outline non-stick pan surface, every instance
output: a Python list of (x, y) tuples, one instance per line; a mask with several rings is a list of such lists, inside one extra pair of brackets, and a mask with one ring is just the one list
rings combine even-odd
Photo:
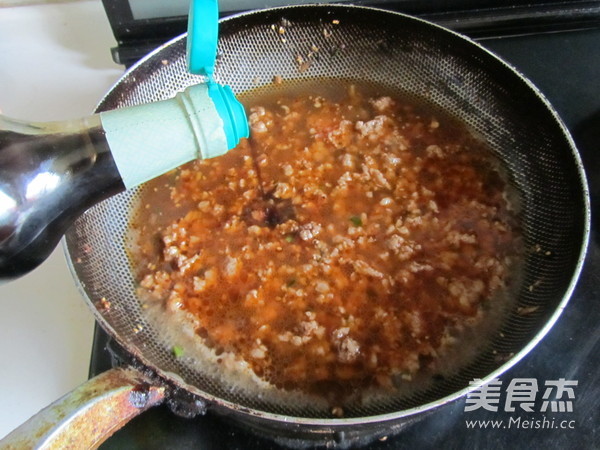
[[(514, 305), (488, 347), (469, 366), (426, 389), (366, 406), (356, 405), (346, 409), (344, 419), (331, 418), (330, 411), (291, 402), (272, 402), (259, 394), (232, 388), (219, 377), (189, 366), (177, 359), (154, 327), (148, 322), (135, 291), (137, 286), (127, 250), (130, 211), (140, 197), (136, 189), (107, 200), (84, 214), (66, 235), (67, 250), (75, 277), (102, 327), (141, 362), (171, 382), (261, 426), (287, 429), (292, 425), (317, 430), (321, 427), (375, 426), (426, 410), (465, 394), (472, 379), (490, 380), (517, 362), (543, 337), (565, 307), (581, 267), (588, 237), (589, 202), (582, 166), (569, 134), (546, 100), (529, 82), (502, 61), (473, 42), (447, 30), (407, 16), (369, 8), (330, 6), (298, 6), (253, 12), (222, 20), (215, 79), (230, 86), (238, 93), (271, 83), (275, 75), (287, 80), (314, 78), (339, 78), (381, 83), (408, 94), (427, 99), (465, 122), (495, 150), (520, 196), (522, 226), (526, 251)], [(186, 73), (184, 36), (154, 52), (129, 71), (105, 97), (98, 109), (105, 110), (168, 98), (187, 86), (204, 80)], [(320, 50), (311, 59), (307, 56), (315, 47)], [(299, 64), (298, 54), (310, 64)]]

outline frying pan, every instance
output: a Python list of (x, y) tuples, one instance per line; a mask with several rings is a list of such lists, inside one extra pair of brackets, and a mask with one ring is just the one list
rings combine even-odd
[[(66, 252), (77, 284), (100, 325), (136, 360), (136, 368), (113, 369), (76, 390), (80, 415), (65, 412), (75, 397), (64, 397), (46, 413), (72, 418), (83, 437), (95, 446), (131, 416), (169, 397), (188, 414), (209, 409), (296, 446), (305, 442), (350, 444), (393, 433), (430, 410), (458, 398), (509, 369), (535, 346), (553, 325), (568, 302), (583, 263), (589, 233), (590, 207), (583, 167), (568, 131), (540, 92), (515, 70), (474, 42), (447, 30), (411, 17), (372, 8), (334, 5), (303, 5), (251, 12), (222, 20), (215, 78), (238, 93), (269, 84), (275, 76), (288, 80), (337, 78), (381, 83), (409, 95), (425, 99), (467, 123), (496, 152), (520, 198), (520, 215), (525, 252), (513, 305), (488, 344), (473, 361), (452, 375), (408, 394), (345, 409), (345, 418), (336, 418), (318, 406), (282, 401), (234, 387), (209, 370), (181, 361), (146, 317), (136, 294), (137, 283), (128, 255), (130, 213), (139, 200), (140, 190), (129, 190), (94, 207), (81, 216), (65, 236)], [(98, 111), (168, 98), (186, 87), (204, 80), (187, 72), (185, 60), (185, 35), (154, 51), (125, 74), (101, 102)], [(7, 437), (5, 443), (63, 443), (76, 437), (75, 429), (49, 423), (48, 415), (32, 419)], [(103, 399), (97, 401), (99, 384)], [(88, 419), (80, 419), (83, 408)]]

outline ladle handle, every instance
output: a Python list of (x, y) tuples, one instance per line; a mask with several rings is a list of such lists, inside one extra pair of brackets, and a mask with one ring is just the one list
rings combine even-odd
[(66, 448), (85, 449), (96, 448), (130, 420), (144, 411), (163, 402), (165, 394), (164, 387), (156, 386), (140, 372), (132, 368), (124, 369), (119, 368), (109, 370), (88, 381), (41, 411), (10, 433), (0, 441), (0, 450), (18, 450), (26, 448), (46, 449), (62, 449)]

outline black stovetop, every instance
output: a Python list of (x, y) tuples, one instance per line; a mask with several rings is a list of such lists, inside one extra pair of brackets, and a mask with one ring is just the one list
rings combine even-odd
[[(590, 187), (592, 210), (592, 228), (589, 248), (581, 276), (572, 298), (556, 324), (532, 352), (502, 377), (505, 384), (517, 378), (536, 378), (541, 387), (548, 380), (578, 380), (572, 412), (506, 412), (500, 407), (498, 412), (478, 411), (465, 412), (465, 399), (441, 407), (415, 424), (407, 426), (400, 434), (368, 445), (374, 449), (419, 448), (570, 448), (600, 448), (600, 320), (600, 222), (595, 214), (600, 211), (600, 26), (581, 30), (535, 33), (516, 36), (488, 36), (480, 40), (483, 45), (513, 65), (534, 83), (551, 102), (571, 132), (582, 158)], [(183, 419), (174, 415), (165, 407), (158, 407), (142, 414), (124, 427), (102, 445), (101, 449), (186, 449), (190, 448), (217, 449), (274, 449), (279, 447), (269, 440), (254, 435), (210, 413), (193, 419)], [(110, 353), (106, 350), (107, 336), (97, 327), (89, 375), (95, 375), (111, 367)], [(504, 420), (504, 427), (512, 419), (513, 426), (506, 428), (467, 427), (466, 421)], [(532, 429), (517, 428), (513, 425), (519, 417), (524, 421), (530, 420)], [(549, 430), (550, 422), (557, 428)]]

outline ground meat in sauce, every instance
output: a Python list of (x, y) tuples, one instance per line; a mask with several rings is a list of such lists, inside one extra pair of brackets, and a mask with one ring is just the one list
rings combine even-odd
[[(166, 311), (182, 308), (195, 316), (201, 324), (196, 332), (216, 353), (229, 352), (248, 362), (254, 372), (277, 387), (343, 398), (360, 389), (376, 386), (391, 387), (397, 379), (408, 379), (436, 359), (451, 339), (452, 329), (466, 320), (479, 320), (486, 303), (505, 285), (510, 258), (515, 255), (516, 220), (506, 201), (505, 184), (492, 163), (487, 149), (455, 121), (420, 111), (410, 103), (387, 95), (370, 97), (351, 85), (342, 97), (301, 94), (250, 107), (251, 139), (221, 158), (191, 163), (181, 168), (169, 189), (176, 216), (158, 231), (158, 240), (142, 240), (137, 258), (145, 262), (140, 272), (141, 287), (156, 301), (164, 301)], [(144, 202), (153, 202), (151, 191)]]

